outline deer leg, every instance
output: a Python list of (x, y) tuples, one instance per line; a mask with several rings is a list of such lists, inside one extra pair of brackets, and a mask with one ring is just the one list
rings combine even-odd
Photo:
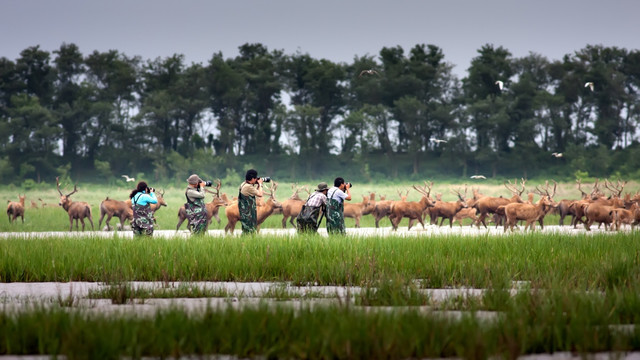
[(184, 222), (185, 218), (179, 217), (179, 220), (176, 227), (176, 231), (178, 231), (183, 222)]
[(451, 217), (449, 218), (450, 224), (450, 228), (452, 228), (453, 224), (453, 217)]
[(289, 220), (289, 221), (294, 228), (296, 227), (297, 219), (296, 217), (292, 216), (291, 216)]
[(415, 219), (409, 218), (408, 230), (410, 230), (411, 226), (412, 227), (414, 220)]
[(477, 225), (479, 229), (480, 227), (480, 223), (484, 226), (485, 230), (487, 227), (485, 222), (486, 214), (482, 212), (479, 218), (478, 223)]
[(356, 216), (355, 219), (355, 226), (356, 228), (360, 228), (360, 216)]
[(281, 223), (283, 229), (286, 228), (286, 224), (288, 217), (287, 215), (283, 215), (283, 217)]
[(425, 225), (423, 220), (422, 217), (419, 217), (418, 220), (419, 221), (423, 228), (424, 229), (425, 229)]

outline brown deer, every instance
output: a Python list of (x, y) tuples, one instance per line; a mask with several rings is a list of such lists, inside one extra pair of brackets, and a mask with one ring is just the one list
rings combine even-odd
[(43, 199), (39, 198), (38, 199), (41, 204), (41, 208), (50, 207), (59, 207), (60, 205), (56, 203), (51, 204), (49, 203), (44, 203)]
[(523, 203), (521, 196), (525, 190), (525, 181), (524, 177), (521, 181), (521, 190), (517, 189), (518, 182), (515, 179), (513, 185), (510, 181), (503, 184), (510, 192), (511, 190), (513, 196), (510, 198), (496, 197), (484, 196), (478, 199), (474, 205), (479, 214), (479, 218), (477, 222), (479, 228), (481, 223), (486, 228), (487, 228), (485, 220), (488, 214), (495, 214), (498, 207), (502, 205), (506, 205), (512, 203)]
[(611, 229), (615, 228), (616, 231), (620, 230), (621, 224), (631, 225), (632, 231), (636, 225), (640, 223), (640, 206), (634, 203), (630, 209), (624, 209), (620, 208), (612, 209), (609, 215), (613, 220), (613, 224), (611, 225)]
[[(155, 204), (149, 204), (152, 211), (154, 213), (159, 210), (162, 206), (167, 206), (167, 204), (163, 197), (165, 193), (164, 189), (156, 193), (157, 203)], [(154, 221), (155, 223), (155, 219), (154, 217)]]
[[(226, 200), (221, 197), (219, 193), (221, 185), (221, 181), (216, 179), (216, 185), (215, 192), (209, 190), (205, 188), (204, 191), (213, 194), (213, 197), (211, 201), (205, 204), (206, 209), (207, 213), (207, 226), (211, 224), (213, 218), (215, 217), (219, 225), (221, 221), (219, 214), (219, 208), (222, 206), (228, 206), (228, 199)], [(184, 221), (187, 220), (187, 216), (184, 204), (178, 211), (178, 217), (179, 221), (175, 229), (178, 230)], [(188, 223), (186, 228), (190, 229), (192, 224)]]
[(424, 223), (422, 217), (424, 210), (428, 207), (433, 207), (434, 203), (430, 197), (430, 193), (433, 182), (429, 184), (425, 181), (425, 187), (419, 187), (413, 185), (414, 189), (423, 195), (420, 201), (414, 202), (416, 201), (402, 201), (394, 202), (391, 207), (391, 212), (389, 216), (394, 230), (398, 230), (398, 225), (402, 219), (405, 217), (409, 218), (408, 231), (411, 228), (414, 221), (418, 220), (424, 229)]
[(70, 197), (73, 194), (77, 192), (77, 184), (74, 185), (74, 190), (70, 193), (65, 195), (61, 192), (58, 177), (56, 177), (57, 189), (60, 195), (60, 200), (59, 205), (63, 207), (69, 216), (70, 226), (70, 233), (72, 230), (73, 220), (76, 219), (76, 229), (78, 232), (78, 220), (80, 220), (82, 224), (82, 231), (84, 231), (85, 225), (84, 219), (87, 218), (91, 225), (93, 231), (94, 227), (92, 219), (91, 208), (88, 203), (84, 202), (73, 202)]
[(37, 203), (33, 200), (30, 200), (32, 210), (33, 209), (37, 209), (39, 208)]
[[(265, 186), (265, 194), (270, 196), (265, 202), (263, 206), (257, 207), (257, 223), (258, 227), (267, 217), (271, 215), (276, 208), (282, 208), (281, 203), (276, 200), (275, 195), (278, 183), (274, 181), (272, 186), (270, 189)], [(238, 203), (236, 202), (226, 207), (225, 212), (227, 217), (228, 223), (225, 227), (225, 233), (228, 232), (233, 233), (236, 224), (240, 219), (238, 207)]]
[(294, 222), (296, 218), (301, 210), (306, 200), (301, 199), (298, 194), (299, 194), (300, 190), (304, 190), (310, 196), (310, 191), (308, 187), (299, 187), (295, 184), (292, 185), (293, 194), (287, 199), (281, 202), (282, 206), (282, 212), (283, 216), (282, 223), (282, 228), (286, 228), (287, 219), (289, 219), (291, 224), (295, 229), (295, 225), (296, 226)]
[(518, 220), (526, 221), (524, 229), (529, 228), (532, 232), (535, 226), (535, 222), (538, 221), (543, 229), (543, 219), (547, 212), (556, 204), (552, 201), (556, 191), (557, 185), (554, 180), (554, 186), (553, 193), (549, 195), (549, 185), (547, 180), (545, 190), (536, 187), (536, 191), (541, 197), (537, 204), (523, 203), (511, 203), (504, 206), (504, 210), (506, 218), (504, 226), (505, 233), (509, 227), (512, 231)]
[[(389, 216), (390, 214), (391, 207), (394, 202), (393, 200), (386, 200), (381, 197), (380, 201), (376, 202), (372, 214), (375, 220), (376, 228), (379, 228), (379, 221), (386, 216)], [(407, 190), (405, 194), (401, 190), (397, 190), (401, 202), (405, 202), (410, 190)]]
[[(458, 212), (462, 209), (468, 207), (465, 199), (459, 191), (450, 190), (458, 196), (458, 200), (453, 202), (449, 202), (437, 201), (435, 205), (429, 209), (429, 211), (431, 218), (431, 223), (437, 224), (438, 217), (442, 218), (439, 226), (443, 225), (445, 219), (449, 219), (451, 228), (453, 224), (453, 219)], [(465, 195), (466, 193), (466, 187), (465, 189)]]
[(19, 201), (17, 202), (8, 201), (7, 212), (9, 222), (12, 223), (18, 218), (16, 217), (21, 217), (22, 223), (24, 223), (25, 201), (26, 195), (19, 195)]
[(133, 211), (130, 205), (130, 202), (111, 199), (107, 198), (101, 202), (100, 206), (100, 210), (99, 229), (102, 228), (101, 224), (104, 217), (107, 216), (106, 223), (107, 230), (110, 231), (111, 229), (110, 225), (110, 221), (114, 216), (120, 220), (120, 229), (124, 229), (124, 221), (126, 220), (133, 221)]
[(375, 207), (375, 201), (371, 202), (369, 197), (363, 195), (363, 201), (359, 203), (344, 203), (344, 218), (355, 218), (355, 227), (358, 228), (360, 227), (360, 220), (363, 215), (367, 215), (372, 213)]

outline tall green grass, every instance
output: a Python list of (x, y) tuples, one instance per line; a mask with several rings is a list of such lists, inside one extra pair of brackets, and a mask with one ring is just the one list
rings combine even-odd
[(570, 289), (600, 289), (629, 286), (640, 281), (640, 245), (634, 233), (596, 234), (589, 236), (558, 235), (529, 233), (494, 237), (485, 236), (374, 237), (267, 236), (210, 238), (136, 239), (84, 237), (75, 238), (57, 237), (44, 239), (30, 238), (10, 238), (0, 241), (0, 282), (79, 281), (95, 281), (110, 282), (128, 280), (157, 281), (289, 281), (298, 284), (316, 283), (324, 285), (364, 285), (386, 278), (422, 279), (422, 286), (432, 288), (452, 287), (503, 288), (510, 287), (512, 281), (530, 281), (533, 288), (559, 286)]
[(238, 310), (232, 307), (211, 308), (201, 313), (191, 314), (177, 308), (159, 311), (155, 316), (103, 315), (94, 311), (68, 311), (62, 308), (48, 308), (35, 306), (33, 310), (14, 314), (0, 313), (0, 354), (30, 354), (65, 355), (72, 359), (80, 358), (161, 357), (199, 356), (211, 354), (226, 354), (242, 357), (326, 359), (349, 358), (382, 358), (397, 359), (454, 357), (480, 359), (496, 356), (512, 359), (524, 354), (547, 353), (569, 351), (583, 354), (604, 351), (640, 351), (640, 329), (625, 330), (621, 326), (637, 322), (640, 308), (639, 292), (612, 289), (607, 295), (578, 293), (560, 289), (546, 292), (524, 292), (503, 302), (496, 316), (490, 319), (475, 316), (473, 310), (457, 318), (438, 312), (426, 312), (421, 308), (407, 308), (392, 312), (351, 305), (293, 309), (286, 306), (265, 305)]

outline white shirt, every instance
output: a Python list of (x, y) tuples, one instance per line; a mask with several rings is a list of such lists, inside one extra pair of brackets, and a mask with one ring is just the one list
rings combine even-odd
[(327, 201), (330, 199), (334, 199), (338, 201), (339, 203), (343, 203), (346, 198), (347, 198), (347, 194), (341, 190), (339, 188), (334, 186), (335, 187), (330, 188), (327, 195)]

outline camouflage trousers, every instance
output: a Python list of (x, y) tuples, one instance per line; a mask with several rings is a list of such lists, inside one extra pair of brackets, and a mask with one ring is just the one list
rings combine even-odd
[(344, 216), (344, 207), (343, 203), (341, 203), (334, 199), (329, 199), (327, 205), (327, 217), (326, 215), (327, 232), (330, 234), (346, 234)]
[(256, 202), (255, 197), (251, 196), (245, 196), (240, 193), (238, 199), (238, 203), (239, 215), (243, 234), (252, 234), (257, 232), (257, 217)]
[(188, 202), (184, 204), (187, 217), (189, 223), (189, 227), (192, 234), (202, 234), (206, 232), (208, 225), (207, 213), (205, 205), (203, 199), (197, 199), (192, 202)]
[(133, 220), (131, 223), (131, 225), (134, 235), (152, 235), (154, 230), (153, 213), (149, 205), (142, 206), (140, 205), (133, 205)]

